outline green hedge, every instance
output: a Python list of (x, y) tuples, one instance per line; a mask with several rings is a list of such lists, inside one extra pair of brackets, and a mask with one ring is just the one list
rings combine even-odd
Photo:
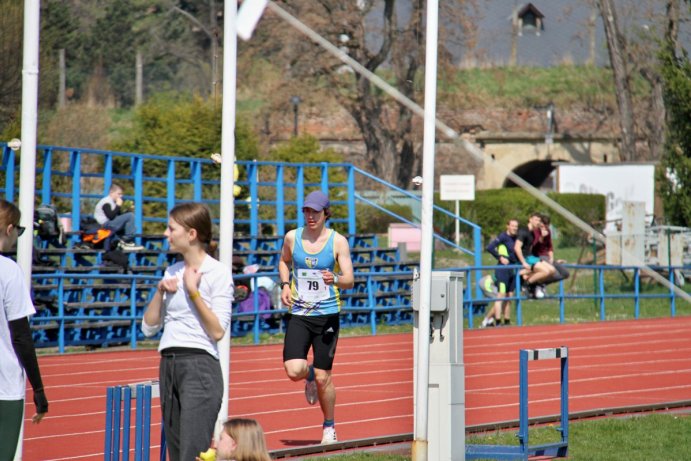
[[(563, 246), (570, 246), (578, 244), (583, 237), (583, 232), (549, 207), (523, 190), (518, 188), (486, 190), (476, 192), (475, 200), (471, 202), (461, 202), (461, 217), (481, 226), (485, 242), (505, 229), (508, 219), (513, 218), (518, 219), (521, 225), (526, 224), (529, 214), (536, 211), (550, 216), (552, 225), (556, 230), (559, 237), (559, 244)], [(547, 196), (573, 213), (587, 223), (605, 220), (606, 204), (605, 196), (597, 194), (555, 193), (548, 193)], [(454, 229), (454, 223), (452, 219), (447, 217), (439, 217), (435, 216), (434, 222), (436, 228), (446, 235), (453, 235)], [(446, 201), (441, 202), (435, 195), (435, 203), (454, 213), (455, 203)]]

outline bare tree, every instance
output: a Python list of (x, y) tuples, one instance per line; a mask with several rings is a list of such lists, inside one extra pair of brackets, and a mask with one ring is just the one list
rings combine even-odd
[(634, 112), (631, 89), (631, 75), (627, 63), (626, 52), (627, 46), (625, 37), (620, 30), (613, 0), (598, 0), (598, 7), (603, 20), (605, 33), (607, 41), (610, 61), (612, 68), (619, 114), (621, 134), (621, 151), (623, 160), (631, 161), (636, 159), (636, 137), (634, 119)]
[(137, 48), (150, 69), (151, 63), (164, 56), (175, 58), (179, 63), (174, 73), (185, 82), (183, 86), (188, 90), (192, 88), (215, 97), (220, 95), (219, 65), (222, 34), (222, 2), (218, 0), (131, 0), (143, 11), (133, 28), (141, 37), (137, 44)]
[[(253, 47), (257, 57), (253, 60), (268, 59), (285, 69), (286, 81), (290, 76), (295, 85), (327, 86), (330, 94), (348, 113), (359, 128), (366, 148), (365, 158), (366, 166), (372, 173), (387, 181), (406, 187), (420, 168), (420, 137), (414, 132), (413, 113), (384, 94), (366, 79), (345, 66), (337, 59), (296, 32), (291, 34), (285, 25), (267, 14), (248, 47)], [(283, 6), (310, 27), (338, 46), (366, 68), (383, 76), (404, 95), (413, 100), (420, 98), (416, 85), (424, 66), (424, 0), (408, 2), (361, 0), (291, 1)], [(464, 2), (446, 2), (439, 17), (454, 23), (457, 31), (460, 20), (451, 21), (451, 10)], [(440, 50), (442, 56), (451, 55)], [(456, 20), (461, 16), (456, 9)]]
[[(643, 45), (633, 49), (633, 54), (639, 57), (637, 64), (639, 68), (639, 74), (650, 84), (651, 92), (645, 112), (643, 128), (649, 149), (649, 160), (660, 160), (664, 149), (666, 125), (666, 110), (664, 100), (664, 84), (660, 69), (659, 52), (658, 48)], [(666, 45), (676, 49), (677, 45), (680, 14), (679, 0), (666, 0), (665, 5), (665, 11), (664, 34), (661, 38)], [(647, 44), (658, 42), (647, 37), (643, 42)]]

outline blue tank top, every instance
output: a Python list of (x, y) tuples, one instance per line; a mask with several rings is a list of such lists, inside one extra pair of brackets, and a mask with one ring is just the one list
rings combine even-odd
[(333, 285), (325, 285), (319, 272), (324, 269), (334, 272), (339, 271), (335, 255), (334, 243), (335, 231), (330, 229), (330, 234), (324, 246), (318, 251), (314, 253), (306, 251), (303, 245), (302, 236), (304, 228), (296, 229), (295, 241), (292, 252), (292, 258), (293, 262), (291, 288), (293, 304), (289, 311), (294, 315), (313, 316), (335, 314), (340, 311), (341, 302), (339, 289)]

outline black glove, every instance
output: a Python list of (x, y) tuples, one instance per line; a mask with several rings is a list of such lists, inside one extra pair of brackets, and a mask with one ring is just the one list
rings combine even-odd
[(36, 408), (36, 413), (40, 414), (48, 412), (48, 401), (43, 388), (38, 389), (34, 389), (34, 395), (33, 397)]

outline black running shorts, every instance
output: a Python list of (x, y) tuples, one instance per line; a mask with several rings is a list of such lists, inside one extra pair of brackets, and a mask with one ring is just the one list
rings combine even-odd
[(289, 314), (287, 318), (288, 323), (284, 342), (283, 361), (294, 359), (307, 359), (308, 350), (313, 347), (314, 359), (313, 364), (315, 368), (328, 371), (332, 369), (339, 334), (340, 322), (339, 314), (335, 314), (320, 316), (305, 316)]

